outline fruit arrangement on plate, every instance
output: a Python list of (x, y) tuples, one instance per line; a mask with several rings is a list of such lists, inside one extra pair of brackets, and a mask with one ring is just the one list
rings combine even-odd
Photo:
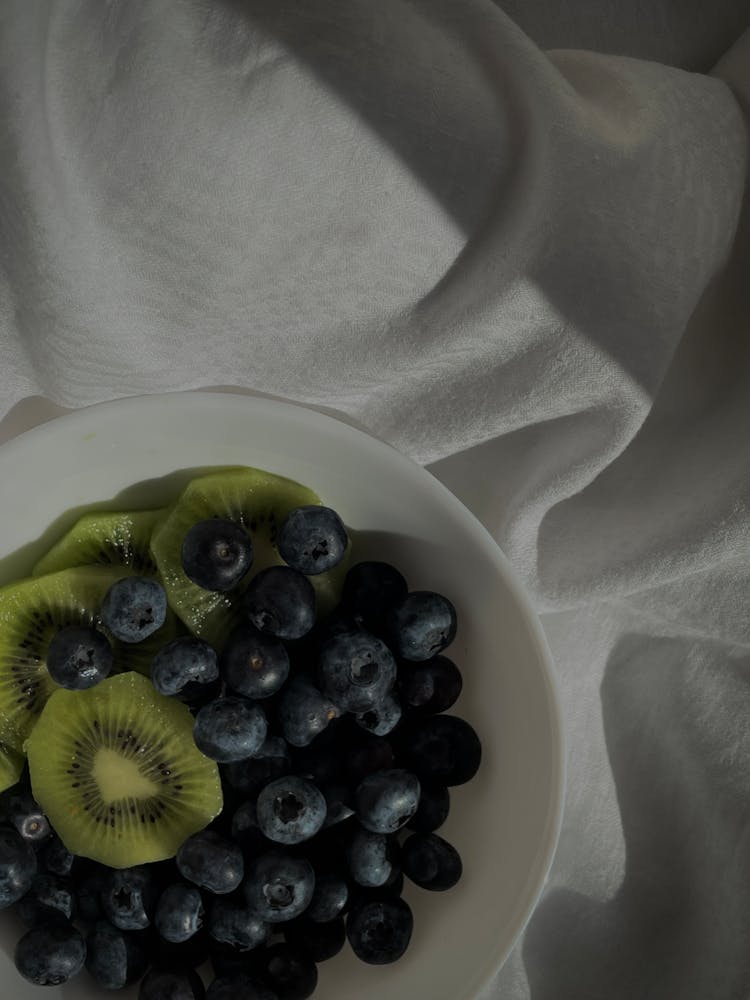
[[(28, 928), (17, 944), (14, 960), (21, 975), (39, 985), (61, 984), (85, 969), (103, 989), (116, 990), (140, 981), (139, 1000), (303, 1000), (315, 991), (318, 965), (349, 945), (360, 960), (374, 965), (395, 962), (409, 946), (414, 918), (402, 892), (405, 877), (425, 890), (450, 890), (462, 875), (459, 851), (436, 832), (449, 815), (451, 787), (471, 780), (480, 765), (481, 743), (469, 723), (449, 713), (462, 689), (461, 671), (444, 653), (457, 633), (456, 609), (446, 595), (410, 588), (397, 567), (385, 562), (357, 561), (356, 546), (340, 517), (309, 488), (258, 469), (230, 468), (196, 477), (166, 510), (86, 513), (37, 563), (30, 577), (0, 589), (0, 907), (14, 907)], [(197, 969), (210, 960), (214, 978), (206, 990)]]

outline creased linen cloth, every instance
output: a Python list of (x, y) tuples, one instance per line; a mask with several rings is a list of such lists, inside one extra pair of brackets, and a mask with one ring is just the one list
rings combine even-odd
[[(124, 395), (216, 385), (237, 386), (328, 409), (372, 431), (432, 469), (480, 516), (523, 576), (542, 618), (556, 660), (569, 736), (569, 786), (562, 840), (545, 895), (523, 938), (485, 996), (505, 1000), (738, 1000), (750, 996), (750, 449), (750, 220), (743, 204), (748, 158), (750, 36), (741, 37), (711, 75), (669, 66), (681, 41), (669, 32), (663, 63), (580, 50), (542, 51), (492, 0), (317, 0), (4, 0), (0, 13), (0, 416), (34, 395), (68, 408)], [(725, 1), (715, 7), (733, 30), (750, 22), (745, 6)], [(698, 62), (696, 32), (686, 34), (684, 65)], [(659, 58), (644, 12), (644, 55)]]

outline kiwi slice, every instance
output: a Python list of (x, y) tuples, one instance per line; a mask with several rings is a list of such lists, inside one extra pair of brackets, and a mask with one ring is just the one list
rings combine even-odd
[(154, 510), (123, 512), (92, 511), (83, 515), (61, 539), (41, 558), (32, 571), (33, 576), (48, 574), (72, 567), (87, 565), (103, 565), (126, 566), (139, 575), (152, 575), (156, 573), (156, 567), (150, 549), (150, 540), (154, 526), (164, 514), (164, 510)]
[(23, 770), (24, 763), (24, 759), (23, 755), (2, 743), (0, 743), (0, 792), (12, 787), (19, 781)]
[(145, 676), (131, 672), (108, 678), (93, 688), (83, 691), (57, 690), (48, 701), (26, 745), (33, 795), (69, 852), (117, 868), (154, 862), (173, 857), (185, 839), (205, 827), (220, 813), (223, 803), (218, 766), (198, 750), (193, 739), (193, 716), (183, 703), (159, 694)]
[[(19, 751), (50, 695), (59, 688), (46, 669), (46, 654), (51, 638), (63, 626), (99, 624), (98, 611), (109, 586), (128, 572), (122, 567), (93, 567), (67, 569), (53, 574), (25, 579), (0, 589), (0, 741)], [(143, 643), (129, 645), (110, 638), (114, 649), (114, 670), (137, 670), (149, 676), (151, 663), (157, 651), (177, 633), (175, 616), (170, 613), (163, 627)]]
[[(152, 551), (171, 607), (192, 632), (220, 649), (231, 631), (241, 619), (240, 598), (250, 579), (260, 570), (270, 565), (284, 563), (276, 547), (277, 530), (288, 513), (297, 506), (321, 503), (321, 499), (310, 489), (294, 481), (254, 468), (223, 471), (199, 477), (190, 482), (169, 512), (157, 525), (151, 539)], [(237, 590), (227, 593), (218, 593), (205, 590), (193, 583), (184, 572), (181, 559), (182, 544), (188, 530), (196, 523), (213, 517), (228, 518), (237, 521), (248, 531), (252, 539), (254, 552), (252, 568)], [(348, 554), (341, 563), (329, 572), (309, 577), (316, 591), (318, 617), (324, 615), (334, 607), (339, 598), (348, 563)]]

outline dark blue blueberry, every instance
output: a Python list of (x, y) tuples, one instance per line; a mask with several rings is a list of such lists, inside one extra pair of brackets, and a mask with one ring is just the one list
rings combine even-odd
[(52, 829), (48, 819), (28, 791), (22, 790), (13, 790), (4, 801), (4, 814), (7, 820), (24, 840), (36, 849), (48, 841), (52, 834)]
[(107, 918), (117, 927), (123, 930), (139, 930), (148, 927), (151, 923), (158, 897), (158, 887), (152, 869), (146, 865), (110, 871), (101, 894), (102, 907)]
[(352, 615), (347, 609), (339, 605), (326, 617), (317, 623), (310, 637), (314, 648), (318, 650), (330, 639), (340, 634), (345, 633), (355, 632), (361, 628), (359, 620)]
[(348, 902), (348, 884), (343, 875), (336, 871), (329, 870), (316, 873), (315, 888), (311, 902), (305, 913), (305, 917), (313, 922), (325, 923), (333, 920), (343, 912)]
[(391, 768), (395, 765), (396, 758), (391, 743), (383, 738), (373, 736), (360, 739), (353, 747), (349, 748), (346, 759), (346, 764), (349, 777), (355, 786), (368, 775), (380, 770), (385, 770)]
[(256, 800), (252, 799), (239, 805), (232, 816), (231, 825), (231, 837), (239, 845), (246, 856), (253, 856), (270, 847), (258, 824)]
[(193, 835), (183, 842), (176, 855), (176, 864), (181, 875), (189, 881), (216, 894), (225, 894), (231, 892), (239, 886), (244, 876), (244, 865), (242, 852), (239, 845), (211, 830), (204, 830)]
[(37, 857), (31, 845), (20, 836), (15, 828), (8, 826), (0, 826), (0, 909), (7, 908), (17, 901), (29, 891), (37, 873), (38, 867)]
[(201, 894), (195, 886), (178, 883), (166, 887), (159, 898), (154, 915), (154, 924), (162, 939), (172, 943), (181, 943), (193, 937), (203, 924), (204, 910)]
[(18, 903), (17, 911), (22, 920), (30, 927), (36, 926), (58, 916), (62, 916), (70, 920), (76, 916), (77, 905), (72, 881), (69, 877), (59, 876), (47, 873), (40, 873), (35, 878), (28, 892)]
[(105, 913), (102, 903), (102, 892), (106, 887), (110, 872), (109, 867), (81, 858), (76, 858), (73, 868), (74, 883), (76, 894), (78, 915), (83, 920), (92, 923), (105, 917)]
[(396, 663), (391, 652), (385, 644), (375, 636), (365, 632), (340, 633), (327, 641), (320, 651), (318, 662), (318, 678), (322, 692), (343, 710), (358, 713), (365, 712), (382, 702), (393, 686), (397, 672)]
[(264, 634), (251, 626), (241, 626), (231, 634), (222, 654), (221, 671), (224, 680), (233, 691), (250, 698), (261, 699), (274, 695), (283, 685), (287, 679), (290, 669), (289, 655), (282, 641), (274, 636)]
[(278, 708), (278, 720), (284, 737), (289, 744), (296, 747), (307, 746), (335, 719), (340, 715), (340, 710), (335, 703), (322, 694), (310, 681), (303, 677), (295, 676), (285, 686), (281, 693)]
[(217, 941), (209, 936), (209, 957), (215, 976), (225, 978), (232, 978), (248, 975), (249, 969), (248, 954), (240, 952), (235, 948)]
[(181, 636), (171, 641), (161, 648), (154, 658), (151, 669), (151, 678), (156, 690), (165, 695), (178, 697), (183, 700), (189, 701), (197, 697), (219, 678), (219, 670), (217, 652), (208, 643), (201, 639), (191, 636)]
[(130, 576), (117, 581), (109, 588), (101, 607), (101, 619), (106, 628), (118, 639), (126, 643), (137, 643), (147, 638), (158, 630), (166, 621), (167, 603), (165, 590), (158, 581), (148, 577)]
[(246, 904), (244, 900), (238, 900), (234, 895), (213, 899), (209, 907), (207, 926), (208, 932), (213, 939), (243, 952), (249, 951), (264, 943), (269, 934), (269, 925), (258, 917)]
[(315, 575), (328, 571), (340, 563), (344, 556), (348, 545), (348, 538), (345, 526), (337, 513), (328, 507), (313, 505), (305, 505), (292, 510), (287, 516), (279, 530), (277, 541), (277, 547), (280, 555), (289, 566), (306, 575)]
[(225, 763), (246, 760), (259, 751), (266, 738), (267, 722), (262, 708), (246, 699), (228, 696), (208, 703), (200, 709), (195, 719), (193, 734), (196, 745), (201, 752), (211, 759)]
[(253, 757), (243, 761), (231, 763), (222, 768), (222, 775), (231, 788), (245, 796), (255, 796), (269, 782), (291, 771), (291, 760), (286, 741), (280, 737), (268, 737)]
[(418, 808), (407, 824), (408, 828), (419, 833), (430, 833), (440, 828), (447, 818), (450, 810), (450, 794), (447, 787), (438, 785), (428, 785), (422, 784)]
[(399, 571), (388, 563), (376, 561), (364, 561), (356, 564), (350, 568), (345, 579), (342, 595), (342, 604), (354, 618), (369, 630), (379, 633), (383, 628), (387, 612), (406, 597), (408, 592), (407, 582)]
[(288, 944), (297, 951), (307, 956), (311, 961), (318, 963), (331, 959), (341, 951), (346, 941), (345, 923), (343, 916), (339, 916), (330, 921), (324, 923), (311, 921), (306, 914), (301, 917), (285, 925), (283, 930), (285, 938)]
[(462, 675), (453, 661), (444, 656), (437, 656), (420, 663), (402, 662), (399, 672), (399, 691), (403, 703), (426, 714), (435, 714), (443, 712), (452, 707), (460, 695), (462, 688)]
[(280, 923), (297, 917), (307, 908), (313, 895), (315, 883), (314, 870), (307, 859), (273, 851), (258, 857), (250, 863), (243, 887), (248, 905), (263, 921), (270, 923)]
[(386, 616), (386, 631), (389, 643), (398, 656), (411, 661), (424, 661), (434, 657), (449, 645), (455, 637), (457, 625), (456, 612), (452, 603), (444, 596), (431, 591), (413, 591), (391, 609)]
[(395, 870), (394, 845), (386, 835), (372, 832), (361, 828), (354, 833), (347, 851), (347, 858), (351, 875), (358, 885), (369, 888), (376, 888), (385, 885), (393, 875)]
[(188, 578), (201, 588), (216, 592), (226, 592), (235, 588), (250, 569), (253, 559), (253, 547), (251, 539), (247, 533), (238, 523), (228, 519), (212, 518), (197, 523), (191, 527), (184, 538), (181, 550), (182, 566)]
[(402, 957), (409, 945), (413, 929), (413, 916), (410, 908), (406, 902), (399, 898), (364, 900), (353, 907), (348, 916), (346, 929), (348, 939), (353, 950), (359, 959), (369, 964), (379, 965), (392, 963)]
[(307, 955), (287, 944), (278, 943), (267, 948), (260, 952), (254, 964), (263, 983), (270, 988), (279, 1000), (307, 1000), (315, 991), (318, 979), (317, 966)]
[(219, 977), (210, 984), (206, 993), (206, 1000), (278, 1000), (277, 995), (256, 982), (247, 973), (241, 972), (234, 975)]
[(356, 904), (364, 900), (396, 898), (402, 895), (404, 887), (404, 875), (399, 866), (393, 868), (390, 878), (382, 886), (372, 887), (365, 887), (353, 882), (350, 886), (350, 909)]
[(86, 954), (86, 947), (82, 935), (70, 922), (60, 918), (55, 918), (28, 931), (17, 943), (14, 956), (16, 967), (23, 977), (34, 984), (46, 986), (60, 985), (79, 973), (83, 967)]
[(289, 775), (277, 779), (265, 787), (260, 793), (257, 800), (257, 816), (260, 829), (269, 840), (286, 845), (296, 844), (308, 840), (318, 832), (325, 822), (327, 809), (325, 797), (314, 784), (294, 775)]
[(205, 1000), (205, 989), (199, 974), (192, 969), (181, 969), (177, 971), (170, 971), (166, 969), (154, 968), (144, 977), (141, 983), (138, 995), (138, 1000)]
[(324, 797), (326, 805), (326, 817), (323, 826), (326, 828), (343, 822), (354, 815), (354, 811), (350, 804), (352, 797), (351, 789), (344, 783), (332, 783), (321, 787), (321, 791)]
[(250, 624), (263, 633), (285, 640), (296, 640), (307, 634), (315, 623), (316, 602), (314, 589), (307, 577), (287, 566), (271, 566), (259, 572), (250, 582), (244, 596), (244, 605)]
[(140, 936), (116, 928), (106, 921), (98, 921), (89, 932), (86, 941), (86, 969), (100, 987), (109, 990), (118, 990), (132, 984), (142, 977), (148, 965), (147, 952)]
[(376, 736), (382, 737), (393, 731), (400, 721), (402, 716), (401, 704), (392, 694), (388, 694), (381, 702), (364, 712), (356, 715), (357, 722), (362, 728)]
[(74, 856), (65, 846), (57, 835), (53, 834), (51, 838), (40, 848), (39, 859), (44, 869), (50, 873), (61, 876), (69, 875), (72, 869), (74, 861)]
[(355, 810), (360, 823), (370, 832), (387, 834), (394, 833), (406, 824), (417, 810), (420, 794), (420, 783), (415, 775), (402, 769), (391, 769), (376, 772), (366, 777), (358, 786), (355, 793)]
[(481, 746), (478, 736), (471, 726), (459, 717), (443, 715), (437, 715), (416, 722), (403, 735), (402, 760), (405, 766), (416, 773), (421, 780), (451, 786), (459, 785), (468, 781), (477, 773), (481, 760)]
[(405, 875), (422, 888), (437, 891), (446, 890), (453, 887), (462, 876), (462, 863), (459, 853), (451, 844), (434, 833), (426, 834), (415, 833), (406, 839), (402, 847), (402, 866)]
[(83, 690), (94, 686), (110, 674), (114, 658), (112, 648), (106, 636), (93, 627), (75, 626), (68, 626), (59, 630), (53, 637), (47, 649), (46, 664), (49, 674), (58, 685), (70, 690)]

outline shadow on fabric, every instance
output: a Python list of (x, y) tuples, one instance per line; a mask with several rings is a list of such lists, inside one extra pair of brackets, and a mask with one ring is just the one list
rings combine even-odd
[(606, 740), (620, 807), (627, 857), (623, 884), (612, 899), (603, 903), (565, 889), (553, 889), (544, 897), (527, 930), (522, 952), (534, 1000), (746, 1000), (750, 975), (747, 942), (750, 932), (750, 898), (745, 890), (750, 872), (750, 732), (746, 724), (750, 707), (750, 656), (710, 642), (628, 635), (613, 649), (601, 687)]

